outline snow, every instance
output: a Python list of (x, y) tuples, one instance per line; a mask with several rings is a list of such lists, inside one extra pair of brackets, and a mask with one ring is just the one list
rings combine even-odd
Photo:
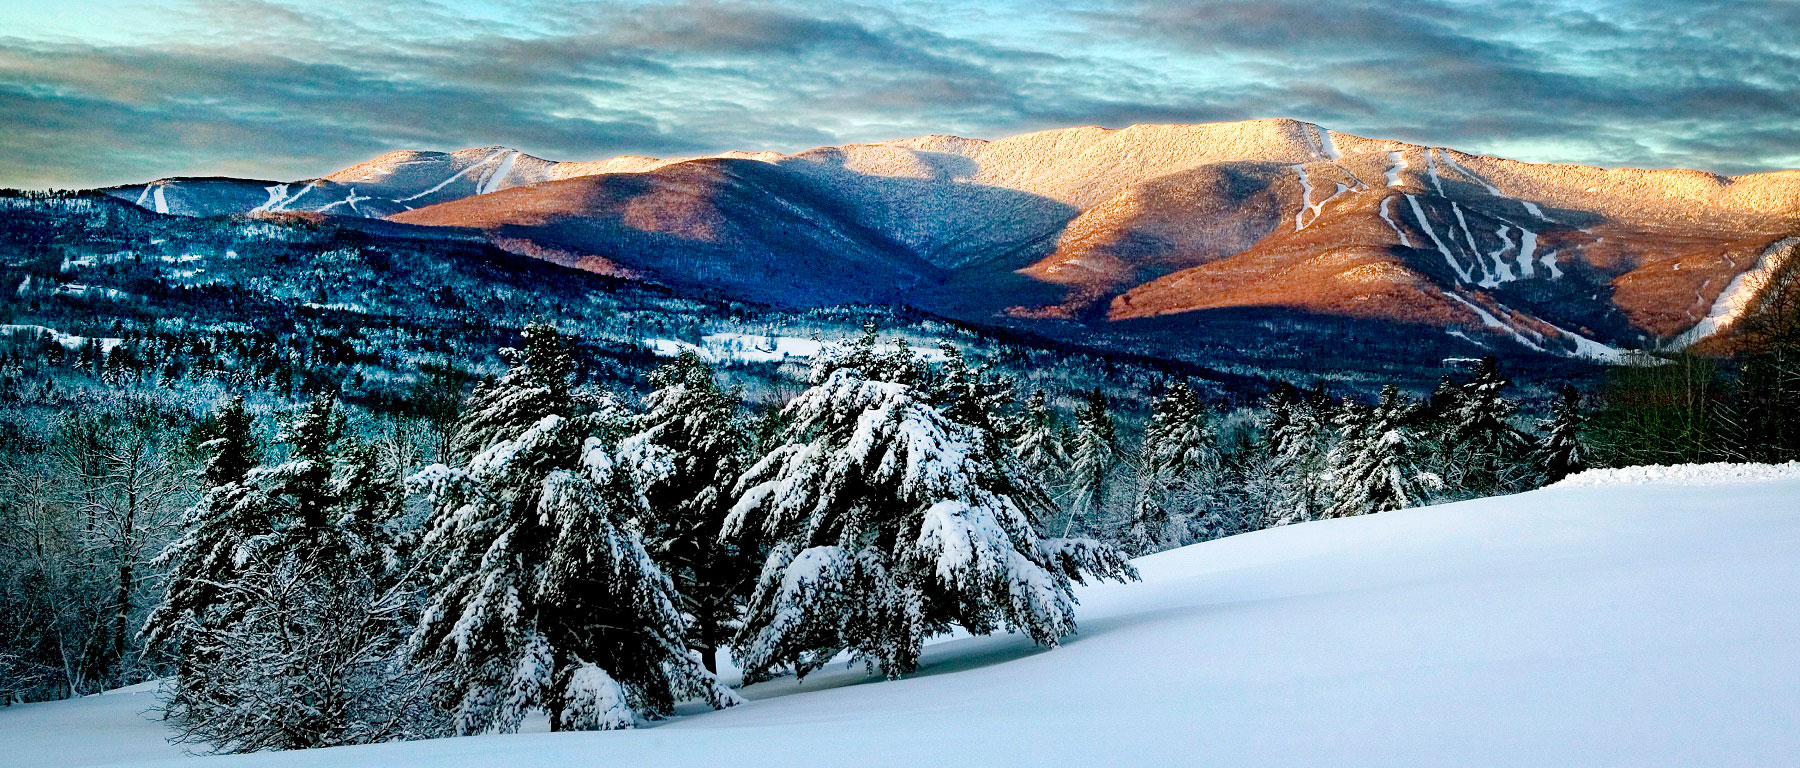
[(1402, 151), (1391, 151), (1387, 153), (1389, 161), (1389, 166), (1385, 173), (1387, 186), (1394, 187), (1401, 186), (1402, 180), (1399, 173), (1409, 167)]
[(1414, 214), (1422, 230), (1430, 239), (1462, 282), (1473, 282), (1472, 274), (1462, 266), (1433, 229), (1416, 197), (1412, 195), (1406, 195), (1407, 199)]
[(399, 198), (394, 202), (404, 203), (424, 197), (440, 190), (466, 175), (471, 171), (485, 166), (489, 162), (495, 159), (508, 150), (499, 150), (478, 162), (470, 164), (459, 170), (454, 174), (435, 185), (422, 191), (407, 197)]
[(1686, 486), (1703, 486), (1760, 481), (1800, 480), (1800, 462), (1791, 461), (1781, 464), (1742, 464), (1725, 462), (1701, 464), (1636, 466), (1632, 467), (1592, 469), (1571, 476), (1558, 483), (1556, 487), (1594, 487), (1616, 485), (1638, 485), (1658, 483), (1676, 483)]
[(1707, 315), (1673, 341), (1675, 348), (1684, 348), (1734, 324), (1752, 308), (1770, 279), (1781, 270), (1796, 248), (1800, 248), (1800, 236), (1778, 240), (1763, 250), (1754, 266), (1734, 277), (1717, 297)]
[[(841, 349), (841, 344), (802, 337), (757, 335), (734, 332), (720, 332), (704, 336), (699, 344), (673, 339), (652, 338), (644, 340), (644, 345), (656, 356), (673, 357), (690, 350), (708, 362), (734, 361), (741, 362), (780, 362), (791, 359), (811, 359), (827, 349)], [(942, 362), (945, 354), (934, 347), (916, 347), (911, 348), (915, 357), (922, 362)], [(892, 345), (882, 345), (878, 348), (884, 352), (890, 352), (897, 348)]]
[(169, 209), (165, 197), (165, 185), (155, 185), (153, 195), (155, 212), (161, 214), (169, 214)]
[[(90, 338), (65, 333), (49, 327), (38, 325), (0, 324), (0, 336), (11, 336), (15, 334), (49, 334), (53, 341), (68, 349), (77, 349), (90, 340)], [(102, 351), (109, 352), (125, 341), (120, 338), (93, 338), (100, 344)]]
[(1521, 276), (1527, 278), (1534, 275), (1534, 262), (1533, 258), (1538, 238), (1537, 233), (1519, 226), (1521, 238), (1517, 258)]
[[(919, 673), (897, 682), (876, 682), (859, 668), (822, 670), (798, 685), (786, 678), (746, 688), (751, 704), (631, 731), (505, 735), (208, 759), (218, 766), (436, 768), (593, 765), (674, 766), (914, 765), (1541, 766), (1760, 766), (1789, 764), (1800, 743), (1791, 715), (1800, 705), (1800, 611), (1800, 467), (1713, 466), (1592, 471), (1534, 493), (1280, 527), (1137, 559), (1143, 583), (1080, 588), (1080, 634), (1048, 652), (1016, 637), (953, 638), (927, 646)], [(161, 723), (143, 717), (151, 698), (142, 686), (125, 694), (0, 709), (0, 755), (20, 766), (181, 765), (178, 750), (160, 742)]]
[(512, 151), (505, 155), (496, 168), (487, 173), (479, 183), (476, 194), (487, 194), (497, 191), (510, 173), (513, 166), (518, 158), (522, 153), (518, 151)]
[(1386, 222), (1399, 238), (1400, 244), (1404, 247), (1414, 247), (1407, 235), (1400, 229), (1395, 221), (1392, 217), (1389, 209), (1392, 201), (1392, 197), (1387, 197), (1382, 199), (1379, 210), (1380, 217)]
[(1521, 344), (1536, 351), (1543, 351), (1542, 346), (1523, 335), (1518, 329), (1509, 324), (1502, 321), (1484, 308), (1453, 292), (1445, 291), (1444, 295), (1460, 303), (1477, 314), (1485, 326), (1505, 332)]

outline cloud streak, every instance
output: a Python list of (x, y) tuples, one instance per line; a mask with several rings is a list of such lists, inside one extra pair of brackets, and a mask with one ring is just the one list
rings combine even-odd
[(128, 37), (0, 37), (0, 185), (85, 186), (175, 175), (231, 175), (289, 179), (321, 174), (389, 150), (504, 144), (556, 159), (589, 159), (624, 153), (670, 155), (737, 149), (796, 150), (818, 145), (942, 132), (991, 137), (1069, 125), (1297, 117), (1352, 132), (1546, 161), (1748, 172), (1800, 166), (1800, 6), (1778, 0), (1725, 4), (1611, 0), (1575, 5), (1539, 0), (1318, 3), (1314, 0), (1237, 0), (1174, 4), (1103, 0), (1049, 13), (1007, 3), (882, 6), (839, 3), (612, 2), (574, 6), (517, 0), (496, 10), (423, 0), (384, 4), (206, 0), (172, 8), (160, 26)]

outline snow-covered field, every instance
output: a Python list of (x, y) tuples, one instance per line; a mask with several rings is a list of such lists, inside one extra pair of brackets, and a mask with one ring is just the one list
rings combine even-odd
[[(952, 639), (929, 646), (919, 674), (886, 683), (847, 669), (747, 688), (751, 704), (626, 732), (495, 736), (215, 759), (221, 766), (885, 766), (1038, 765), (1411, 766), (1784, 765), (1800, 749), (1800, 471), (1725, 468), (1599, 474), (1528, 494), (1286, 527), (1193, 546), (1139, 560), (1145, 582), (1083, 589), (1080, 634), (1051, 652), (1014, 637)], [(141, 716), (154, 697), (140, 688), (79, 700), (0, 709), (0, 765), (64, 767), (180, 760), (180, 750), (162, 743), (160, 725)]]

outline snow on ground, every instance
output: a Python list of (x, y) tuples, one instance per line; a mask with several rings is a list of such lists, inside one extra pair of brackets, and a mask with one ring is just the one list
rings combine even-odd
[(1768, 284), (1800, 247), (1800, 237), (1790, 237), (1775, 242), (1766, 247), (1752, 267), (1736, 275), (1718, 296), (1706, 316), (1672, 342), (1675, 349), (1684, 348), (1733, 325), (1753, 308)]
[(77, 349), (90, 340), (98, 342), (101, 346), (102, 351), (108, 352), (125, 341), (120, 338), (95, 338), (78, 336), (40, 325), (0, 324), (0, 335), (12, 336), (16, 334), (49, 334), (53, 341), (68, 349)]
[[(823, 672), (800, 685), (784, 679), (745, 689), (751, 704), (626, 732), (494, 736), (211, 759), (217, 766), (460, 768), (464, 766), (1131, 765), (1318, 766), (1711, 766), (1788, 764), (1800, 750), (1800, 664), (1800, 468), (1713, 466), (1593, 472), (1532, 493), (1278, 528), (1140, 558), (1143, 583), (1082, 588), (1081, 633), (1050, 652), (1015, 637), (959, 638), (929, 645), (919, 674), (897, 682), (874, 681), (856, 669)], [(23, 765), (171, 764), (178, 751), (159, 742), (140, 694), (0, 708), (0, 763)]]
[[(767, 336), (729, 332), (705, 335), (699, 344), (673, 339), (645, 339), (644, 344), (655, 356), (672, 357), (684, 351), (692, 351), (707, 361), (776, 362), (792, 359), (811, 359), (827, 348), (838, 348), (840, 343), (801, 337), (781, 336)], [(944, 358), (943, 352), (933, 347), (913, 347), (914, 356), (923, 362), (941, 362)], [(895, 350), (894, 345), (880, 345), (879, 350), (886, 352)]]

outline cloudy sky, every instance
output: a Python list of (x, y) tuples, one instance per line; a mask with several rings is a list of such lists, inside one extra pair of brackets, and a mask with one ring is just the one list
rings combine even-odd
[(879, 4), (827, 2), (632, 2), (401, 0), (0, 0), (0, 186), (88, 186), (176, 175), (226, 175), (286, 179), (317, 175), (398, 148), (449, 149), (502, 143), (557, 160), (816, 146), (941, 132), (989, 138), (1054, 127), (1295, 117), (1342, 131), (1541, 161), (1648, 167), (1688, 167), (1730, 173), (1800, 167), (1800, 2), (1645, 0), (1417, 0), (1355, 1), (933, 0)]

